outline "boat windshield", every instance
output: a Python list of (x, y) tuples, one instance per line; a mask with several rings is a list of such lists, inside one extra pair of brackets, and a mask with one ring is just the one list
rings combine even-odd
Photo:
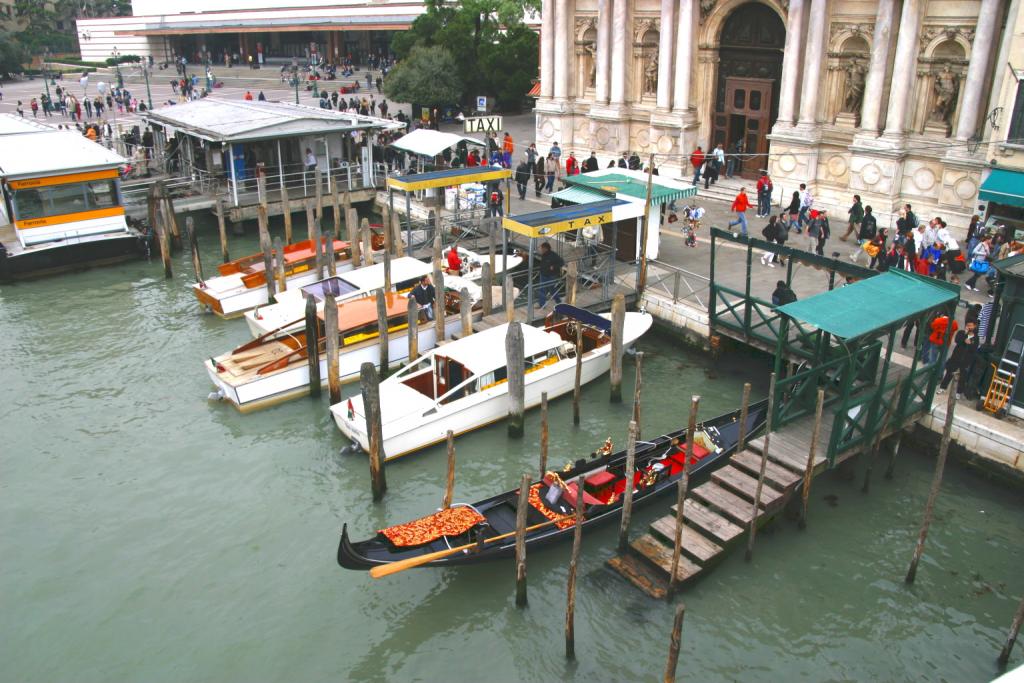
[(329, 287), (336, 297), (345, 295), (359, 290), (356, 286), (340, 277), (332, 277), (301, 287), (302, 291), (313, 296), (318, 301), (322, 301), (326, 298), (325, 289)]

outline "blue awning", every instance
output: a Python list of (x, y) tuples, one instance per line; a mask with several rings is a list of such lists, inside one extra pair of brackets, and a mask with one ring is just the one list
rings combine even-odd
[(980, 199), (1010, 206), (1024, 207), (1024, 172), (1002, 169), (993, 169), (990, 174), (981, 185), (979, 196)]

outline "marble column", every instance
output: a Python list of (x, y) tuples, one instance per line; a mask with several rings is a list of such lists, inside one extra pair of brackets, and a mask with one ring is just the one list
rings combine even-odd
[(631, 59), (630, 50), (630, 41), (629, 0), (614, 0), (611, 65), (611, 105), (622, 105), (626, 103), (626, 95), (629, 63)]
[(660, 26), (659, 37), (657, 99), (657, 106), (659, 110), (667, 111), (671, 107), (672, 71), (672, 59), (674, 46), (675, 12), (675, 0), (661, 0)]
[(807, 33), (803, 80), (799, 114), (799, 124), (815, 124), (818, 120), (819, 95), (823, 88), (821, 75), (825, 56), (825, 46), (828, 34), (828, 23), (827, 0), (811, 0), (810, 13)]
[(883, 98), (882, 94), (891, 48), (891, 37), (894, 23), (896, 0), (880, 0), (875, 22), (870, 63), (866, 77), (861, 112), (860, 128), (868, 132), (878, 133), (880, 125), (880, 115)]
[(612, 0), (598, 0), (598, 16), (597, 39), (595, 55), (596, 63), (596, 103), (607, 104), (609, 99), (609, 67), (611, 52)]
[(800, 79), (801, 55), (803, 48), (803, 39), (804, 0), (790, 0), (787, 21), (780, 87), (779, 112), (777, 122), (790, 124), (794, 122), (797, 98), (798, 86)]
[(956, 129), (956, 139), (966, 141), (976, 132), (979, 116), (986, 105), (983, 101), (983, 96), (991, 85), (985, 77), (992, 50), (995, 44), (995, 31), (997, 22), (1001, 16), (999, 9), (1000, 0), (982, 0), (968, 68), (962, 89), (962, 99), (959, 118)]
[(554, 98), (560, 100), (564, 100), (568, 97), (569, 79), (569, 50), (572, 44), (565, 39), (569, 19), (569, 0), (555, 0), (556, 8), (554, 20)]
[[(675, 58), (673, 98), (673, 109), (678, 112), (682, 112), (688, 109), (690, 105), (691, 74), (693, 70), (693, 62), (694, 6), (694, 0), (679, 0), (679, 8), (678, 21), (675, 33)], [(666, 44), (663, 39), (662, 48)]]
[(913, 92), (917, 69), (917, 57), (922, 6), (922, 0), (904, 0), (900, 21), (900, 25), (895, 54), (893, 75), (891, 81), (884, 135), (899, 136), (905, 132), (910, 100)]
[(541, 96), (545, 98), (551, 98), (554, 92), (554, 68), (555, 60), (554, 51), (555, 39), (554, 30), (555, 0), (542, 0), (541, 49)]

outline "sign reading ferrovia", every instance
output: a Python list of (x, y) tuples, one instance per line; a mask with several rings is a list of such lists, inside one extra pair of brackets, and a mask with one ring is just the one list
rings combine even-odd
[(464, 132), (469, 133), (481, 133), (499, 132), (502, 128), (502, 116), (486, 116), (484, 117), (478, 117), (466, 118), (464, 122)]

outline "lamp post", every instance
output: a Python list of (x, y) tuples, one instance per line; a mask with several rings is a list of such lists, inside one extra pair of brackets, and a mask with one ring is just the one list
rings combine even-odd
[(313, 59), (311, 65), (312, 69), (313, 83), (313, 98), (319, 98), (318, 83), (318, 75), (317, 68), (319, 60), (317, 59)]
[(149, 67), (148, 63), (144, 57), (142, 65), (142, 68), (146, 85), (147, 99), (148, 106), (151, 111), (153, 107), (151, 94), (150, 83), (148, 71), (149, 71)]
[(293, 71), (293, 74), (289, 84), (294, 87), (295, 93), (295, 104), (299, 104), (299, 80), (297, 71)]
[(114, 60), (115, 71), (117, 76), (118, 89), (123, 89), (123, 84), (124, 86), (122, 71), (121, 73), (119, 60), (120, 56), (120, 53), (116, 46), (113, 49), (112, 53)]
[(49, 75), (46, 64), (47, 64), (49, 53), (48, 47), (44, 47), (43, 68), (44, 83), (48, 105), (48, 107), (52, 106), (52, 99), (49, 87)]

